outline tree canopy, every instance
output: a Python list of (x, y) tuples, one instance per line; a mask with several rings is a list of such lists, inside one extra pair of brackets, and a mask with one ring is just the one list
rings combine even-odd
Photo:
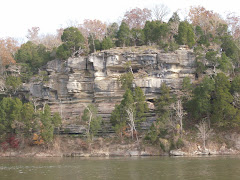
[(69, 28), (64, 29), (63, 33), (61, 37), (63, 44), (59, 46), (56, 53), (58, 58), (63, 59), (67, 59), (68, 57), (75, 56), (78, 52), (80, 49), (84, 49), (84, 42), (85, 42), (84, 38), (82, 34), (77, 28), (73, 27), (69, 27)]

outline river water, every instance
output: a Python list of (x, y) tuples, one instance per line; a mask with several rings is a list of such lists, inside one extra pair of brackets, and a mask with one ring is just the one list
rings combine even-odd
[(0, 158), (0, 180), (80, 180), (94, 180), (98, 179), (123, 180), (177, 180), (205, 180), (209, 179), (214, 180), (240, 180), (240, 156), (207, 156), (205, 157), (132, 157), (110, 158), (30, 158)]

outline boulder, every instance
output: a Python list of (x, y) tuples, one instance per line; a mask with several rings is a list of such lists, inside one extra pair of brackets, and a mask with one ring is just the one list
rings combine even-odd
[(171, 150), (170, 152), (170, 156), (184, 156), (185, 154), (186, 153), (180, 150)]

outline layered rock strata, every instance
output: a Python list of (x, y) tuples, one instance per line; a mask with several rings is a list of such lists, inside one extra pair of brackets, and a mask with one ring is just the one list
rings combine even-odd
[[(65, 61), (55, 60), (48, 62), (45, 70), (47, 71), (47, 81), (33, 81), (29, 84), (23, 86), (24, 91), (30, 93), (30, 98), (35, 102), (37, 106), (40, 102), (49, 104), (53, 112), (59, 112), (63, 118), (63, 123), (65, 127), (70, 126), (75, 128), (68, 128), (74, 133), (79, 133), (83, 132), (81, 118), (84, 109), (88, 104), (93, 103), (97, 105), (99, 110), (99, 115), (101, 115), (110, 132), (109, 117), (116, 103), (120, 102), (124, 93), (119, 82), (119, 77), (126, 72), (126, 63), (131, 61), (131, 67), (134, 74), (134, 82), (133, 86), (138, 86), (142, 88), (145, 93), (146, 97), (150, 105), (160, 92), (160, 86), (164, 81), (173, 91), (177, 91), (181, 86), (182, 81), (184, 77), (190, 77), (193, 81), (195, 77), (195, 70), (194, 66), (195, 58), (193, 51), (188, 49), (181, 49), (167, 53), (160, 50), (152, 49), (144, 49), (136, 48), (129, 50), (129, 48), (120, 48), (116, 49), (107, 50), (92, 54), (87, 57), (82, 57), (70, 58)], [(143, 126), (143, 128), (150, 125), (154, 120), (154, 116), (150, 114), (147, 121)]]

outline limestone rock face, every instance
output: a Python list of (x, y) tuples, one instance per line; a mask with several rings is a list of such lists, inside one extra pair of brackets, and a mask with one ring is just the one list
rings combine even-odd
[[(124, 92), (121, 88), (121, 85), (118, 80), (121, 75), (126, 72), (126, 63), (131, 61), (131, 67), (134, 74), (134, 85), (142, 88), (145, 93), (147, 99), (151, 102), (157, 97), (160, 92), (160, 85), (164, 82), (171, 87), (172, 91), (178, 90), (181, 86), (182, 81), (184, 77), (190, 77), (193, 81), (195, 77), (194, 73), (195, 71), (194, 64), (195, 58), (192, 50), (183, 49), (172, 52), (166, 53), (159, 50), (140, 50), (138, 47), (132, 50), (127, 49), (115, 49), (107, 50), (92, 54), (87, 57), (82, 57), (70, 58), (65, 61), (55, 60), (48, 62), (46, 69), (48, 78), (48, 82), (39, 81), (37, 82), (33, 81), (29, 84), (25, 84), (23, 88), (31, 94), (32, 98), (42, 102), (45, 101), (49, 104), (53, 112), (59, 112), (63, 118), (65, 126), (73, 124), (81, 124), (81, 117), (86, 106), (90, 103), (95, 103), (98, 107), (99, 113), (103, 118), (104, 121), (109, 122), (109, 118), (111, 113), (114, 108), (115, 104), (120, 102)], [(152, 123), (153, 117), (148, 117)], [(106, 125), (110, 127), (112, 125)]]

